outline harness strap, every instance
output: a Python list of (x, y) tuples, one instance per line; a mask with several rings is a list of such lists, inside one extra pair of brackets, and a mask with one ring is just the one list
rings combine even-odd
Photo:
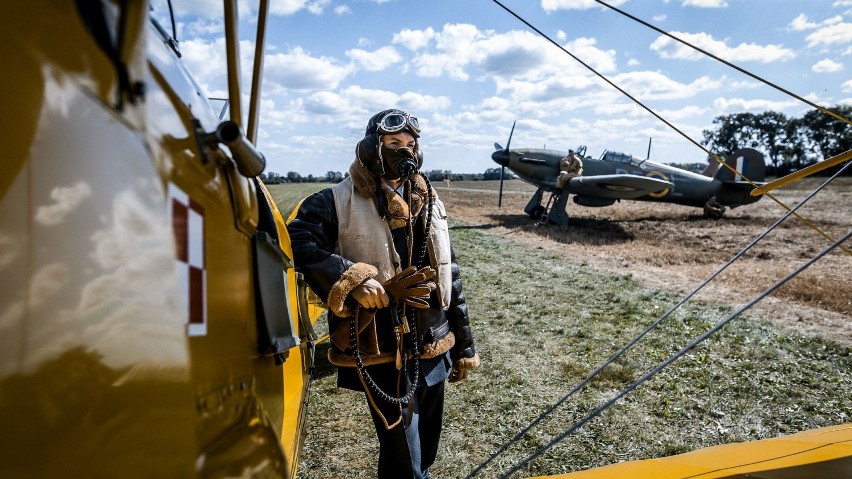
[[(362, 308), (358, 305), (354, 314), (350, 319), (350, 343), (353, 348), (357, 372), (370, 404), (380, 417), (386, 428), (390, 430), (402, 421), (402, 405), (410, 402), (416, 389), (416, 383), (419, 376), (419, 354), (415, 347), (414, 354), (414, 383), (413, 386), (405, 373), (407, 366), (407, 358), (402, 368), (398, 368), (397, 385), (396, 394), (400, 394), (403, 376), (406, 380), (407, 391), (405, 395), (397, 396), (391, 396), (380, 388), (366, 370), (361, 357), (356, 322)], [(399, 411), (399, 417), (393, 424), (389, 424), (387, 419), (378, 407), (372, 394), (371, 390), (386, 402), (398, 405)], [(401, 338), (397, 335), (397, 343), (398, 352), (402, 343)]]

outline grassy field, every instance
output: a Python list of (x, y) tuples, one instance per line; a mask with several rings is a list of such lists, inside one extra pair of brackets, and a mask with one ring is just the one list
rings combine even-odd
[[(635, 263), (619, 272), (597, 268), (586, 256), (570, 256), (528, 241), (519, 241), (503, 229), (474, 222), (451, 222), (451, 235), (462, 271), (478, 351), (484, 363), (468, 380), (448, 386), (445, 425), (438, 461), (431, 472), (435, 478), (463, 478), (635, 335), (678, 301), (678, 294), (640, 280), (634, 275)], [(756, 314), (746, 314), (729, 325), (522, 470), (518, 476), (556, 474), (632, 459), (665, 456), (715, 444), (764, 438), (849, 421), (852, 410), (852, 349), (847, 345), (812, 334), (806, 335), (781, 327)], [(499, 477), (648, 370), (733, 311), (729, 303), (706, 301), (688, 303), (579, 393), (570, 399), (476, 477)], [(334, 369), (325, 360), (321, 346), (317, 377), (313, 381), (308, 410), (309, 421), (299, 474), (300, 478), (374, 477), (378, 449), (363, 396), (335, 388)], [(293, 185), (273, 185), (270, 189), (285, 215), (302, 196), (322, 185)]]

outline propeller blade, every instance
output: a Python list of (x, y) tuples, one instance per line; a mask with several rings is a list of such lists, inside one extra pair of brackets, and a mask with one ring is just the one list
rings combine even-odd
[(499, 150), (498, 151), (503, 149), (501, 145), (500, 144), (495, 142), (494, 145), (495, 150)]
[[(500, 161), (501, 167), (500, 182), (498, 198), (498, 208), (502, 206), (502, 199), (505, 165), (510, 157), (510, 153), (509, 149), (511, 144), (511, 141), (516, 123), (516, 121), (513, 121), (513, 125), (511, 129), (506, 148), (504, 151), (506, 156)], [(500, 145), (495, 142), (494, 147), (501, 151)], [(491, 157), (497, 161), (497, 159), (493, 157), (498, 153), (494, 153)]]
[(498, 200), (498, 208), (502, 206), (503, 181), (504, 177), (504, 173), (505, 167), (501, 166), (500, 182)]

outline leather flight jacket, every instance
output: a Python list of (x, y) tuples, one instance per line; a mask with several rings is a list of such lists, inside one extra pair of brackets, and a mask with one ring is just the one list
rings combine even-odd
[[(384, 251), (387, 262), (378, 257), (356, 258), (352, 246), (359, 233), (349, 236), (345, 233), (351, 224), (352, 216), (346, 212), (340, 216), (338, 209), (354, 203), (358, 210), (363, 212), (366, 224), (387, 228), (380, 216), (372, 199), (361, 196), (352, 187), (350, 178), (335, 187), (323, 190), (303, 200), (296, 218), (288, 226), (297, 271), (301, 272), (315, 293), (325, 299), (329, 307), (328, 318), (333, 347), (329, 351), (329, 361), (339, 366), (353, 366), (350, 319), (358, 309), (349, 292), (369, 277), (382, 281), (401, 267), (391, 237), (383, 230), (372, 230), (372, 237), (380, 239), (378, 247), (372, 246), (369, 251)], [(445, 237), (446, 252), (430, 241), (427, 263), (415, 266), (431, 266), (438, 271), (438, 288), (431, 294), (428, 309), (405, 308), (403, 318), (396, 307), (375, 310), (373, 318), (355, 317), (358, 342), (364, 365), (392, 362), (396, 354), (396, 334), (393, 326), (405, 322), (417, 332), (416, 344), (403, 344), (407, 355), (416, 353), (423, 358), (434, 357), (451, 350), (454, 359), (475, 357), (475, 352), (460, 274), (449, 240), (443, 204), (436, 198), (432, 212), (432, 229)], [(413, 221), (414, 244), (422, 240), (425, 206)]]

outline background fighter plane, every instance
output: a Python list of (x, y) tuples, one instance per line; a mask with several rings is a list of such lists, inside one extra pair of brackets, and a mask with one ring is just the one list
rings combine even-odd
[[(556, 180), (559, 173), (559, 161), (567, 155), (565, 151), (542, 149), (510, 149), (514, 123), (505, 149), (496, 143), (492, 159), (503, 167), (501, 173), (500, 202), (502, 201), (502, 186), (503, 170), (507, 167), (525, 181), (538, 187), (524, 210), (530, 217), (562, 225), (567, 224), (568, 216), (566, 210), (567, 200), (571, 193), (576, 204), (593, 207), (608, 206), (621, 199), (666, 202), (700, 207), (714, 194), (718, 202), (727, 207), (734, 207), (755, 202), (760, 199), (749, 195), (752, 185), (730, 170), (712, 162), (702, 175), (619, 152), (604, 151), (598, 159), (585, 156), (586, 146), (580, 146), (574, 151), (583, 161), (583, 175), (571, 179), (561, 192), (557, 188)], [(764, 155), (755, 150), (746, 148), (737, 150), (727, 158), (726, 162), (753, 182), (763, 182), (765, 177)], [(546, 192), (552, 193), (544, 204), (543, 200)]]

